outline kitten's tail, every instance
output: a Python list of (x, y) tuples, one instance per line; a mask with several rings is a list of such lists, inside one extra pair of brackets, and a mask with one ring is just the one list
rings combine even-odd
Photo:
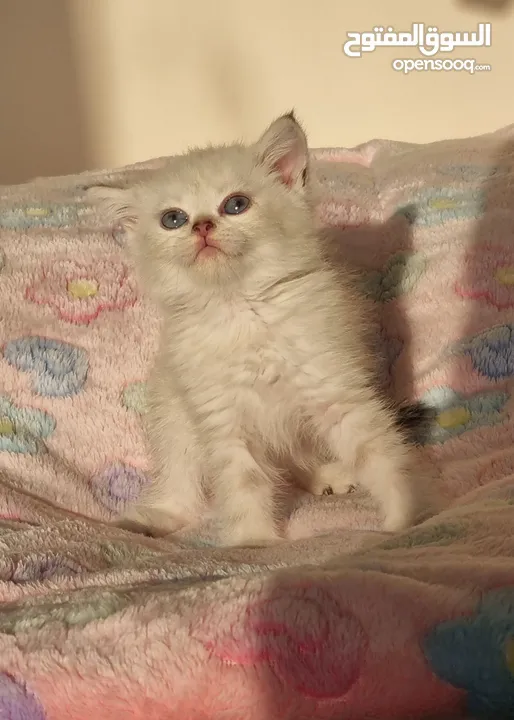
[(397, 408), (395, 421), (397, 426), (404, 431), (406, 436), (409, 441), (415, 444), (423, 444), (429, 437), (431, 427), (436, 417), (437, 413), (435, 409), (420, 402), (402, 404)]

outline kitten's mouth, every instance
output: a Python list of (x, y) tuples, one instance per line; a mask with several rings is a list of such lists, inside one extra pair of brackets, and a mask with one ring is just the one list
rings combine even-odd
[(203, 258), (214, 257), (222, 251), (217, 247), (208, 245), (203, 248), (197, 253), (196, 258)]
[(195, 261), (198, 259), (204, 259), (216, 257), (219, 253), (224, 254), (223, 252), (215, 240), (211, 238), (207, 239), (202, 238), (202, 240), (197, 244), (196, 249)]

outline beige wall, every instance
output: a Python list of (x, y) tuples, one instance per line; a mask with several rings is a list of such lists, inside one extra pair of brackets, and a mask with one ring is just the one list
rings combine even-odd
[[(374, 137), (422, 141), (480, 133), (514, 122), (514, 16), (511, 0), (432, 0), (427, 4), (408, 0), (366, 0), (356, 4), (343, 0), (260, 0), (251, 3), (237, 0), (0, 0), (0, 85), (3, 95), (0, 111), (0, 182), (14, 182), (38, 174), (52, 174), (89, 168), (114, 166), (184, 150), (188, 145), (254, 137), (272, 117), (294, 106), (307, 128), (312, 145), (352, 145)], [(420, 57), (415, 50), (383, 48), (359, 59), (346, 57), (341, 50), (348, 31), (369, 31), (376, 23), (407, 30), (414, 21), (448, 30), (474, 30), (480, 20), (493, 23), (492, 47), (454, 51), (454, 57), (473, 57), (492, 66), (491, 72), (472, 75), (453, 72), (414, 73), (405, 76), (390, 69), (395, 57)]]

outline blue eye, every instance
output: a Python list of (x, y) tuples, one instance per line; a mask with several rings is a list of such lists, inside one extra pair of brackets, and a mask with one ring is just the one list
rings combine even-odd
[(161, 225), (166, 229), (172, 230), (177, 229), (181, 227), (188, 222), (188, 216), (185, 212), (180, 209), (172, 209), (165, 211), (161, 217)]
[(233, 195), (227, 199), (222, 206), (222, 210), (225, 214), (232, 215), (236, 215), (240, 214), (244, 212), (249, 208), (250, 204), (249, 198), (243, 195)]

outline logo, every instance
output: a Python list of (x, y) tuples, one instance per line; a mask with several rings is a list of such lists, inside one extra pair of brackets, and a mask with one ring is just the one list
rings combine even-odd
[(410, 32), (402, 31), (397, 33), (393, 27), (374, 27), (372, 32), (347, 32), (347, 40), (343, 46), (343, 52), (349, 57), (362, 57), (363, 53), (372, 52), (381, 47), (417, 48), (421, 54), (427, 57), (435, 56), (438, 52), (446, 53), (462, 47), (490, 47), (492, 32), (491, 23), (479, 23), (476, 32), (439, 32), (437, 27), (431, 26), (425, 27), (424, 23), (414, 23)]

